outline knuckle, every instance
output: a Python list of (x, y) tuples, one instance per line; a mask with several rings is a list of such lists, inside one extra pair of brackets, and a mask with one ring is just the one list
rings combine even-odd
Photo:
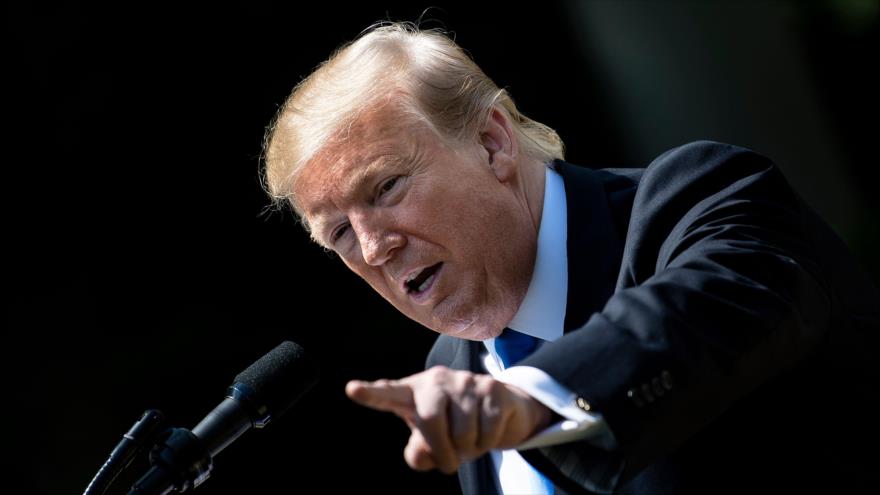
[(480, 420), (481, 428), (483, 432), (494, 432), (500, 425), (502, 421), (503, 409), (500, 403), (491, 397), (487, 397), (483, 401)]
[(478, 396), (486, 396), (490, 394), (493, 384), (496, 380), (489, 376), (480, 375), (474, 377), (474, 389)]
[(446, 374), (450, 371), (448, 367), (441, 365), (436, 365), (429, 369), (425, 372), (431, 375), (442, 375)]
[(477, 382), (477, 376), (474, 374), (469, 372), (463, 371), (458, 376), (458, 380), (459, 386), (463, 389), (475, 389)]
[(437, 409), (431, 408), (419, 413), (416, 419), (416, 423), (420, 426), (423, 427), (436, 422), (440, 419), (441, 415)]
[(429, 380), (435, 384), (442, 384), (446, 382), (451, 371), (445, 366), (438, 365), (431, 368), (426, 372), (426, 376)]
[(475, 411), (477, 402), (477, 398), (475, 396), (468, 394), (464, 394), (457, 400), (455, 406), (459, 415), (465, 417), (469, 417), (473, 415)]
[(496, 380), (490, 376), (481, 377), (477, 384), (477, 388), (481, 391), (483, 395), (489, 395), (497, 393), (500, 382)]
[(501, 404), (497, 395), (490, 393), (486, 393), (482, 398), (482, 411), (483, 415), (489, 415), (496, 414), (500, 409)]
[(489, 405), (500, 408), (504, 401), (506, 390), (503, 383), (493, 380), (487, 387), (484, 397), (484, 401)]
[(505, 384), (492, 378), (488, 386), (489, 388), (489, 393), (494, 396), (500, 395), (505, 389)]

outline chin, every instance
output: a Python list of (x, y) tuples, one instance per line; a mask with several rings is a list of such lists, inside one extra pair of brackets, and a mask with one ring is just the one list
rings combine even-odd
[(452, 337), (476, 341), (481, 341), (494, 338), (501, 334), (506, 326), (506, 322), (511, 320), (515, 311), (510, 314), (508, 319), (506, 312), (499, 311), (499, 308), (486, 304), (474, 304), (469, 301), (466, 305), (459, 301), (446, 300), (442, 306), (435, 307), (428, 321), (421, 324), (440, 334)]
[(472, 320), (461, 320), (445, 324), (439, 329), (435, 329), (438, 333), (457, 338), (476, 341), (481, 341), (497, 337), (502, 333), (503, 328), (496, 328), (483, 322)]

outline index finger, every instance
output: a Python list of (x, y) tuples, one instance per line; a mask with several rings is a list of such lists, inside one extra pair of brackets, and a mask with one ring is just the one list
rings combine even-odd
[(412, 390), (408, 384), (395, 380), (382, 379), (372, 382), (353, 380), (348, 382), (345, 389), (347, 396), (361, 405), (382, 411), (392, 412), (404, 418), (410, 418), (414, 415), (415, 407)]

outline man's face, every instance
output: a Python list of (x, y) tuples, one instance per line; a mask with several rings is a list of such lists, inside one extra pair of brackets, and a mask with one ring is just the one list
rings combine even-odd
[(480, 136), (485, 141), (456, 145), (440, 139), (423, 124), (415, 124), (393, 108), (383, 107), (363, 114), (350, 129), (346, 140), (329, 144), (306, 165), (293, 188), (298, 204), (317, 241), (338, 253), (345, 264), (406, 316), (440, 333), (478, 341), (498, 335), (513, 317), (528, 288), (534, 261), (537, 233), (522, 200), (516, 176), (499, 178), (491, 166), (513, 166), (513, 159), (497, 146), (505, 137)]

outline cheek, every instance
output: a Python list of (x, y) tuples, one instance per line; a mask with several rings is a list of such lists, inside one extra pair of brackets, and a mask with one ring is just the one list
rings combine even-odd
[(493, 203), (493, 199), (481, 191), (466, 187), (438, 187), (421, 194), (413, 194), (412, 199), (411, 220), (419, 223), (422, 229), (449, 244), (474, 245), (479, 249), (479, 244), (492, 228), (493, 218), (500, 213), (499, 208)]

